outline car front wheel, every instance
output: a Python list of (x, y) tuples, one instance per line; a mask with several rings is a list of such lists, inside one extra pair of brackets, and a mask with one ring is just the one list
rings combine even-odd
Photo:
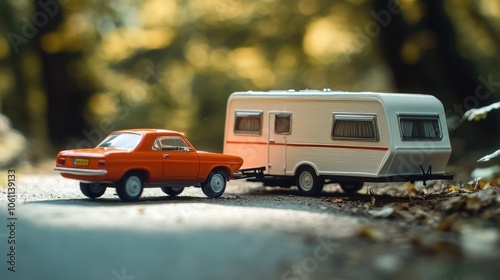
[(106, 188), (103, 184), (91, 183), (86, 183), (80, 182), (80, 189), (81, 191), (86, 197), (94, 199), (100, 197), (105, 193), (106, 189)]
[(135, 173), (127, 173), (123, 178), (118, 184), (116, 188), (117, 193), (121, 200), (130, 202), (137, 201), (141, 197), (143, 190), (143, 182), (142, 178), (139, 174)]
[(212, 198), (216, 198), (221, 196), (224, 193), (226, 185), (226, 177), (224, 176), (224, 172), (220, 171), (212, 171), (209, 175), (207, 179), (202, 185), (202, 190), (204, 194), (208, 197)]
[(184, 189), (184, 187), (162, 187), (161, 190), (166, 194), (170, 196), (176, 196), (182, 193)]

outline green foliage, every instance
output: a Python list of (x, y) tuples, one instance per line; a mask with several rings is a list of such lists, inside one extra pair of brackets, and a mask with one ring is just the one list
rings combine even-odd
[[(493, 110), (498, 109), (500, 109), (500, 102), (495, 102), (497, 103), (490, 104), (490, 105), (479, 108), (474, 108), (467, 111), (465, 113), (462, 119), (463, 120), (474, 121), (478, 121), (484, 119), (486, 119), (488, 113)], [(500, 156), (500, 150), (498, 150), (494, 152), (483, 157), (478, 160), (478, 162), (485, 162), (490, 160), (498, 156)]]
[(478, 162), (485, 162), (491, 160), (491, 159), (496, 157), (500, 155), (500, 150), (499, 150), (495, 151), (495, 152), (485, 156), (478, 160)]
[(462, 119), (464, 120), (466, 119), (469, 121), (478, 121), (482, 119), (486, 119), (488, 113), (493, 110), (498, 109), (500, 109), (500, 102), (495, 102), (497, 103), (490, 104), (490, 105), (479, 108), (474, 108), (467, 111), (465, 113)]
[[(0, 1), (0, 95), (2, 112), (10, 117), (15, 127), (37, 143), (50, 142), (62, 147), (86, 137), (82, 131), (97, 129), (104, 135), (112, 128), (149, 127), (169, 128), (186, 132), (195, 145), (220, 152), (224, 128), (225, 106), (229, 94), (235, 91), (285, 89), (323, 89), (358, 91), (421, 92), (434, 94), (447, 106), (465, 98), (476, 85), (476, 70), (492, 74), (498, 66), (494, 63), (500, 56), (495, 50), (500, 44), (494, 23), (500, 12), (485, 1), (463, 1), (449, 6), (445, 0), (385, 1), (363, 0), (292, 0), (288, 1), (208, 0), (41, 1)], [(33, 20), (43, 20), (42, 14), (47, 14), (47, 22), (33, 25), (33, 35), (26, 33)], [(23, 41), (13, 47), (9, 34)], [(470, 59), (472, 67), (462, 64), (465, 59)], [(40, 2), (53, 4), (49, 10)]]

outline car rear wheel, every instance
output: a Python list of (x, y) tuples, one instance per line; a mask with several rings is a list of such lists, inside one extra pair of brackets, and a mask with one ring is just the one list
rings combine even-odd
[(220, 197), (224, 192), (226, 187), (226, 177), (223, 171), (212, 171), (209, 175), (207, 179), (202, 185), (202, 190), (203, 192), (207, 197), (214, 198)]
[(340, 185), (343, 191), (346, 193), (352, 194), (358, 192), (363, 186), (363, 182), (342, 182), (344, 183), (340, 183)]
[(172, 196), (176, 196), (182, 193), (184, 189), (184, 187), (162, 187), (161, 190), (166, 194)]
[(137, 201), (141, 197), (143, 190), (143, 179), (139, 174), (135, 173), (127, 173), (118, 184), (116, 188), (117, 193), (121, 200), (130, 202), (133, 201)]
[(314, 169), (308, 166), (305, 166), (300, 168), (296, 174), (296, 184), (300, 193), (301, 194), (307, 196), (318, 196), (322, 192), (324, 185), (324, 180), (317, 175)]
[(86, 183), (80, 182), (80, 189), (81, 191), (86, 197), (94, 199), (100, 197), (105, 193), (106, 189), (106, 188), (103, 184), (91, 183)]

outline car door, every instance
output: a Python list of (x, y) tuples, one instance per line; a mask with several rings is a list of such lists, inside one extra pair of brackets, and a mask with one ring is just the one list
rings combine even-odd
[(199, 169), (199, 157), (197, 152), (188, 145), (186, 143), (181, 136), (160, 136), (158, 139), (158, 145), (161, 150), (163, 161), (163, 175), (166, 180), (171, 181), (188, 181), (196, 179), (198, 177)]

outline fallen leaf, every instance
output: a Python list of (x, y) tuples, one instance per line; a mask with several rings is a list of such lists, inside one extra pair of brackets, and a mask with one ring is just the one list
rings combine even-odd
[(424, 252), (432, 255), (436, 255), (447, 256), (457, 258), (461, 258), (463, 254), (461, 247), (456, 243), (452, 241), (447, 239), (440, 234), (429, 234), (431, 235), (420, 236), (412, 239), (411, 243), (415, 248)]
[(343, 199), (339, 198), (334, 198), (329, 200), (331, 201), (329, 202), (336, 203), (343, 203)]
[(357, 234), (359, 237), (367, 239), (371, 241), (380, 241), (382, 238), (382, 234), (380, 231), (369, 225), (363, 225), (358, 229), (358, 233)]
[(463, 249), (466, 254), (475, 257), (495, 256), (497, 251), (497, 247), (496, 245), (500, 239), (499, 233), (496, 229), (488, 228), (479, 228), (467, 227), (462, 231), (461, 240), (461, 244)]
[(474, 178), (479, 178), (483, 180), (489, 180), (498, 177), (498, 176), (500, 173), (500, 166), (496, 165), (494, 166), (483, 168), (478, 168), (474, 169), (471, 173), (471, 177)]
[(450, 199), (443, 202), (442, 205), (443, 208), (446, 212), (451, 213), (457, 212), (462, 210), (466, 202), (467, 198), (463, 196), (460, 196), (451, 198)]
[[(406, 189), (410, 192), (410, 195), (413, 194), (418, 195), (419, 193), (419, 192), (415, 187), (415, 185), (409, 182), (408, 181), (405, 185)], [(410, 197), (411, 200), (411, 196)]]
[(452, 242), (445, 240), (438, 240), (428, 245), (427, 249), (431, 254), (438, 255), (444, 255), (452, 257), (461, 258), (462, 254), (463, 256), (462, 250), (460, 246)]
[(394, 208), (389, 206), (385, 206), (384, 208), (376, 210), (371, 210), (367, 212), (374, 217), (379, 218), (387, 218), (393, 215), (394, 211)]
[(436, 228), (437, 231), (444, 232), (449, 232), (454, 230), (454, 226), (455, 226), (458, 220), (458, 218), (457, 214), (454, 214), (440, 221), (437, 227)]
[(482, 201), (476, 196), (472, 197), (469, 197), (466, 201), (465, 205), (465, 209), (468, 211), (475, 212), (479, 211), (482, 207)]

